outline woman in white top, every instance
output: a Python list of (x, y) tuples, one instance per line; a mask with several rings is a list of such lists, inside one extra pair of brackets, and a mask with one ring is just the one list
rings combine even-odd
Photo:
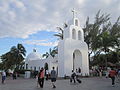
[(4, 84), (6, 77), (6, 72), (3, 71), (2, 74), (2, 84)]

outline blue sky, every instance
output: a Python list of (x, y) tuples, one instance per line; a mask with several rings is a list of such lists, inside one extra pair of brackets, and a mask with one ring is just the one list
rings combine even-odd
[(44, 52), (49, 51), (50, 48), (52, 48), (57, 45), (58, 38), (53, 35), (57, 32), (40, 31), (35, 34), (28, 36), (30, 37), (26, 39), (18, 38), (11, 38), (13, 37), (6, 38), (8, 37), (4, 38), (0, 38), (0, 42), (2, 42), (0, 48), (0, 55), (1, 55), (9, 51), (12, 46), (15, 46), (19, 43), (23, 44), (23, 45), (25, 48), (27, 52), (26, 54), (28, 55), (29, 53), (33, 51), (34, 47), (35, 48), (37, 49), (37, 53), (38, 52), (41, 54), (46, 53)]
[(53, 47), (58, 44), (56, 43), (58, 42), (56, 37), (53, 36), (54, 33), (58, 32), (56, 28), (58, 26), (62, 27), (62, 25), (65, 21), (66, 22), (72, 18), (72, 14), (71, 11), (74, 7), (77, 12), (76, 18), (77, 16), (80, 20), (80, 26), (83, 27), (84, 27), (87, 16), (91, 17), (90, 18), (90, 21), (93, 22), (94, 20), (95, 14), (99, 11), (97, 10), (101, 10), (101, 13), (105, 13), (110, 14), (112, 23), (113, 22), (115, 22), (118, 17), (119, 15), (120, 17), (120, 0), (51, 0), (53, 1), (49, 0), (0, 0), (0, 55), (5, 53), (13, 46), (17, 45), (17, 43), (22, 43), (26, 49), (27, 50), (27, 54), (31, 52), (34, 47), (36, 47), (39, 53), (40, 52), (42, 54), (49, 50), (49, 48)]

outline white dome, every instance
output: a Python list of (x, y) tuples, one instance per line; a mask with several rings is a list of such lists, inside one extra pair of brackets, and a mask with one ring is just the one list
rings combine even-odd
[(28, 55), (26, 59), (26, 61), (39, 60), (43, 57), (38, 53), (36, 52), (33, 52), (29, 54)]

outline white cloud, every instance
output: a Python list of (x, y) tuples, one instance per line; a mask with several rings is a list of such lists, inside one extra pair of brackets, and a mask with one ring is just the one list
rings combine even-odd
[[(0, 38), (7, 37), (13, 37), (24, 38), (28, 38), (29, 36), (30, 35), (42, 30), (55, 31), (55, 27), (58, 26), (59, 26), (68, 20), (72, 17), (71, 9), (74, 8), (79, 12), (77, 15), (80, 20), (81, 26), (84, 26), (85, 22), (87, 16), (91, 16), (90, 17), (91, 22), (93, 19), (93, 15), (94, 17), (96, 13), (100, 8), (103, 12), (108, 13), (110, 13), (112, 18), (112, 21), (116, 19), (120, 14), (119, 12), (120, 8), (120, 0), (80, 0), (51, 0), (53, 1), (47, 0), (0, 0)], [(92, 16), (92, 20), (91, 18)]]
[(19, 0), (12, 0), (12, 1), (16, 6), (16, 8), (22, 9), (24, 12), (26, 10), (26, 6), (25, 8), (24, 3)]
[(49, 40), (27, 40), (22, 43), (27, 44), (33, 45), (44, 46), (57, 46), (58, 45), (58, 41), (52, 42), (47, 41)]
[(16, 16), (16, 15), (13, 11), (9, 11), (8, 14), (8, 15), (12, 17), (8, 17), (11, 18), (11, 22), (13, 20), (15, 20)]
[(83, 4), (85, 0), (78, 0), (78, 2), (80, 5), (84, 5)]

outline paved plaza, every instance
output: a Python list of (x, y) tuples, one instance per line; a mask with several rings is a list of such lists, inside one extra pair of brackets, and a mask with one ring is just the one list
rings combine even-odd
[[(102, 78), (98, 77), (94, 77), (90, 78), (84, 78), (80, 79), (82, 80), (82, 83), (80, 84), (78, 83), (74, 84), (70, 84), (68, 79), (66, 80), (57, 80), (56, 84), (57, 88), (54, 89), (59, 90), (120, 90), (120, 83), (117, 82), (114, 88), (113, 86), (112, 88), (111, 84), (111, 80), (107, 78), (103, 77)], [(45, 81), (44, 88), (42, 89), (38, 87), (37, 88), (36, 79), (28, 79), (18, 78), (17, 80), (13, 80), (10, 78), (8, 79), (7, 79), (5, 84), (1, 84), (0, 82), (0, 90), (55, 90), (51, 87), (51, 83), (49, 79), (49, 81)]]

